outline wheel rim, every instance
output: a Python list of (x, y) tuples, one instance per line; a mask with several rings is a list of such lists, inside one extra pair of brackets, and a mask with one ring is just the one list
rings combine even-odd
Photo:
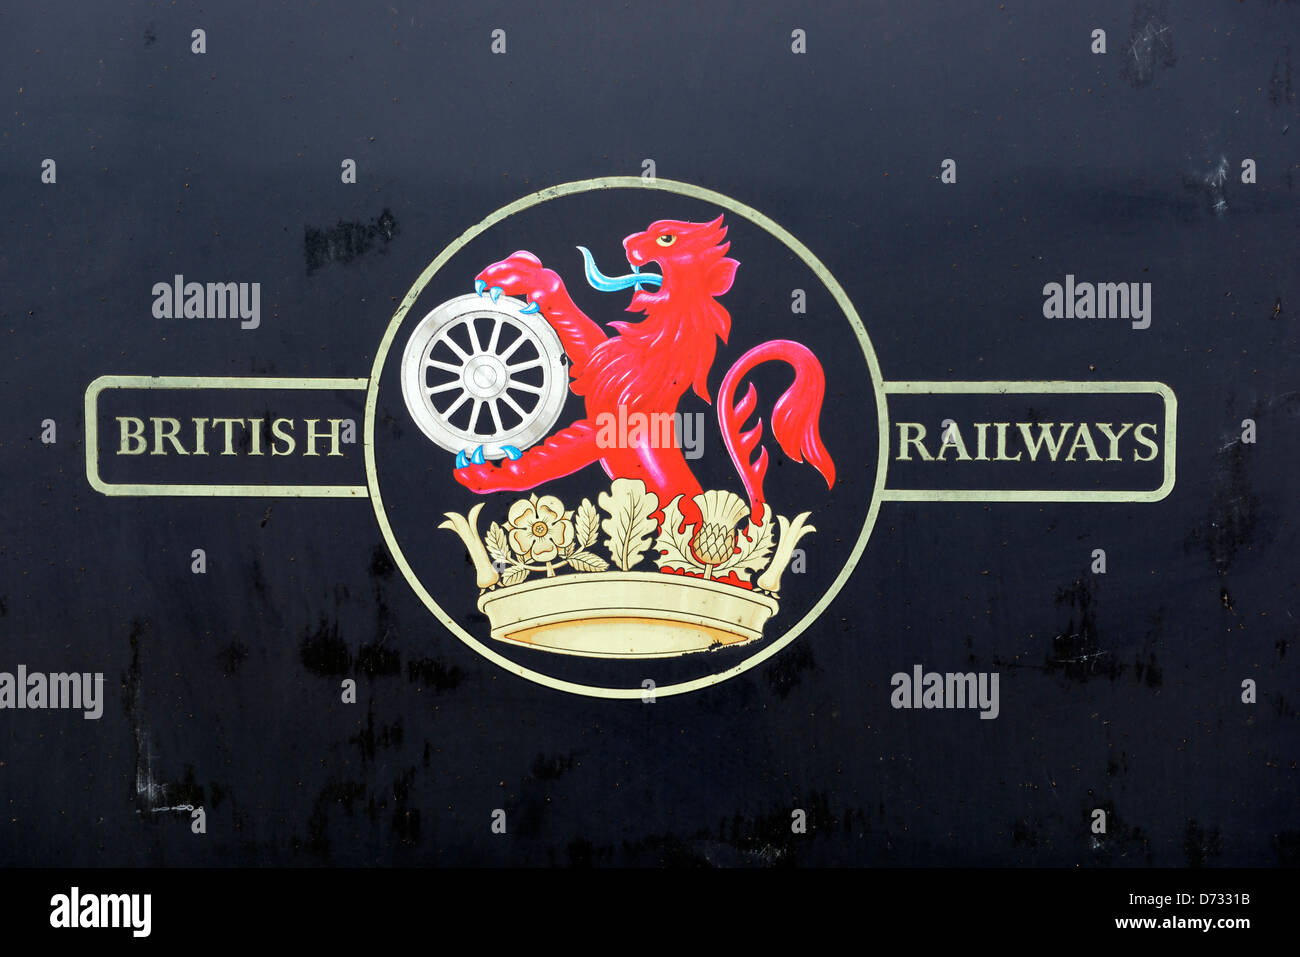
[(496, 302), (471, 294), (444, 302), (425, 316), (412, 333), (403, 356), (402, 387), (407, 409), (425, 436), (450, 453), (482, 447), (486, 459), (504, 458), (504, 447), (528, 448), (549, 434), (561, 411), (567, 392), (567, 367), (559, 337), (540, 314), (521, 314), (525, 302), (504, 296)]

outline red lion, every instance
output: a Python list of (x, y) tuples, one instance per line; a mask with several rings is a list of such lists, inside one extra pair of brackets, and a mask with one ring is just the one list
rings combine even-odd
[[(728, 311), (715, 300), (731, 288), (739, 263), (728, 257), (722, 216), (707, 224), (662, 220), (622, 241), (635, 275), (608, 281), (606, 288), (637, 288), (626, 311), (645, 313), (642, 322), (611, 322), (618, 334), (608, 335), (576, 306), (559, 275), (528, 251), (519, 251), (481, 271), (475, 288), (525, 298), (557, 332), (569, 357), (572, 393), (585, 397), (586, 416), (510, 461), (466, 465), (453, 472), (459, 482), (478, 493), (531, 489), (599, 461), (610, 478), (642, 479), (664, 505), (680, 494), (686, 525), (699, 520), (692, 498), (702, 490), (679, 447), (651, 447), (650, 442), (605, 448), (597, 441), (603, 415), (672, 414), (688, 387), (709, 403), (707, 379), (715, 357), (717, 338), (726, 343), (731, 323)], [(794, 382), (775, 404), (771, 430), (783, 450), (793, 461), (809, 461), (832, 487), (836, 468), (821, 439), (818, 424), (825, 388), (824, 373), (815, 355), (799, 343), (776, 339), (751, 348), (728, 370), (719, 390), (719, 421), (724, 441), (748, 494), (754, 519), (761, 519), (767, 451), (751, 456), (762, 435), (762, 420), (746, 432), (740, 430), (758, 402), (752, 383), (738, 402), (732, 401), (739, 381), (760, 363), (780, 359), (794, 368)], [(639, 271), (651, 262), (659, 265), (663, 277)], [(658, 284), (657, 292), (640, 287)]]

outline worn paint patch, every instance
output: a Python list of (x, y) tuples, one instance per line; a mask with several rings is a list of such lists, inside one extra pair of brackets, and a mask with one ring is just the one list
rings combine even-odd
[(1219, 827), (1203, 828), (1196, 819), (1189, 819), (1185, 824), (1183, 847), (1187, 867), (1198, 868), (1210, 863), (1222, 853), (1222, 842)]
[(135, 755), (134, 796), (138, 814), (150, 816), (173, 811), (189, 811), (204, 804), (204, 788), (196, 782), (193, 765), (186, 765), (183, 779), (179, 782), (159, 780), (156, 770), (156, 756), (144, 715), (141, 652), (141, 642), (151, 627), (149, 621), (137, 618), (132, 621), (128, 636), (131, 658), (127, 671), (121, 679), (123, 705), (131, 730)]
[(406, 667), (408, 681), (423, 687), (428, 687), (438, 691), (448, 691), (456, 689), (465, 680), (465, 674), (459, 667), (447, 665), (440, 661), (430, 658), (421, 658), (408, 661)]
[(1080, 820), (1091, 821), (1094, 809), (1105, 811), (1106, 832), (1101, 834), (1089, 832), (1088, 848), (1092, 864), (1109, 864), (1133, 866), (1150, 866), (1152, 862), (1151, 839), (1140, 826), (1128, 824), (1122, 817), (1111, 800), (1085, 800), (1080, 812)]
[(1274, 60), (1267, 88), (1267, 97), (1270, 105), (1274, 108), (1295, 106), (1296, 96), (1292, 81), (1291, 47), (1287, 44)]
[(1231, 180), (1227, 158), (1220, 153), (1195, 164), (1185, 172), (1183, 181), (1185, 189), (1199, 199), (1199, 204), (1206, 212), (1216, 215), (1222, 215), (1228, 211), (1228, 191)]
[(249, 653), (249, 646), (237, 641), (233, 641), (217, 654), (217, 660), (226, 676), (232, 676), (237, 672)]
[(373, 761), (379, 749), (395, 749), (401, 746), (404, 736), (403, 725), (399, 717), (390, 723), (376, 722), (373, 710), (373, 702), (368, 706), (366, 723), (356, 736), (349, 739), (349, 743), (357, 745), (364, 763)]
[(346, 675), (351, 671), (352, 661), (348, 647), (339, 634), (339, 626), (337, 621), (331, 622), (322, 617), (317, 627), (309, 631), (303, 638), (300, 644), (300, 658), (305, 668), (314, 673), (323, 677), (338, 677)]
[(1218, 453), (1217, 479), (1204, 524), (1189, 535), (1187, 541), (1189, 547), (1199, 543), (1205, 548), (1208, 558), (1220, 574), (1226, 573), (1242, 548), (1251, 545), (1257, 535), (1260, 501), (1253, 492), (1248, 472), (1246, 446), (1239, 441), (1234, 441)]
[(364, 255), (378, 244), (381, 249), (394, 239), (398, 232), (398, 224), (391, 211), (385, 208), (377, 218), (369, 222), (346, 222), (340, 219), (335, 226), (323, 228), (305, 227), (304, 249), (308, 274), (331, 263), (349, 263)]
[(769, 687), (783, 700), (796, 687), (800, 684), (805, 673), (815, 670), (816, 665), (809, 641), (797, 642), (782, 656), (777, 659), (766, 669), (765, 674)]
[(1290, 867), (1300, 867), (1300, 830), (1289, 829), (1281, 831), (1274, 835), (1272, 843), (1276, 856), (1276, 861), (1279, 866)]
[(1168, 0), (1160, 0), (1157, 4), (1141, 0), (1134, 6), (1131, 35), (1124, 49), (1124, 55), (1121, 67), (1121, 76), (1134, 88), (1146, 87), (1152, 83), (1159, 70), (1171, 68), (1177, 63), (1173, 47), (1173, 32), (1167, 20)]
[(577, 752), (569, 752), (565, 754), (538, 754), (531, 765), (531, 776), (535, 779), (543, 781), (556, 780), (573, 769), (577, 765)]
[(1069, 619), (1052, 640), (1051, 649), (1043, 665), (1048, 673), (1057, 673), (1074, 682), (1084, 682), (1095, 677), (1106, 677), (1113, 681), (1123, 674), (1125, 667), (1113, 652), (1103, 646), (1098, 631), (1095, 592), (1096, 586), (1091, 579), (1080, 577), (1068, 586), (1058, 589), (1055, 598), (1056, 605), (1067, 610)]

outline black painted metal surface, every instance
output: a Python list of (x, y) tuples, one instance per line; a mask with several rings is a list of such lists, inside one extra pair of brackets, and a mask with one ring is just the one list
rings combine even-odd
[[(0, 670), (104, 672), (105, 714), (0, 710), (0, 864), (576, 865), (1279, 865), (1298, 861), (1296, 648), (1297, 286), (1296, 3), (1160, 4), (1112, 0), (1090, 7), (1014, 3), (861, 9), (862, 5), (486, 5), (359, 9), (354, 4), (39, 8), (5, 13), (0, 164), (4, 498), (0, 532)], [(884, 503), (860, 563), (827, 613), (772, 661), (712, 688), (647, 704), (578, 697), (527, 682), (481, 658), (436, 622), (398, 571), (364, 499), (104, 497), (87, 483), (83, 399), (100, 374), (365, 378), (396, 305), (437, 252), (495, 209), (545, 186), (597, 176), (639, 174), (650, 157), (659, 176), (721, 191), (773, 217), (825, 262), (859, 310), (887, 379), (1160, 380), (1178, 395), (1177, 486), (1161, 503)], [(788, 263), (740, 225), (733, 236), (744, 282), (770, 278), (781, 293), (740, 345), (783, 328), (821, 347), (830, 387), (862, 377), (861, 360), (808, 317), (785, 319)], [(558, 269), (578, 285), (577, 243), (615, 251), (620, 237), (692, 205), (639, 194), (622, 205), (576, 202), (553, 215)], [(923, 667), (1000, 673), (1000, 716), (891, 708), (891, 675)], [(1043, 287), (1066, 276), (1152, 283), (1152, 325), (1043, 318)], [(820, 532), (829, 539), (862, 522), (875, 449), (856, 401), (831, 401), (824, 434), (847, 464)], [(261, 324), (153, 318), (151, 287), (175, 276), (261, 283)], [(429, 507), (431, 555), (472, 606), (471, 570), (440, 520), (452, 460), (431, 446), (424, 467), (390, 473), (394, 497)], [(475, 270), (517, 248), (509, 231), (490, 237), (471, 270), (444, 277), (448, 296), (469, 291)], [(380, 432), (405, 413), (392, 390), (381, 397)], [(184, 804), (205, 808), (206, 834), (192, 830)], [(808, 834), (791, 833), (792, 808), (808, 812)], [(820, 591), (844, 559), (830, 567), (809, 566)], [(342, 159), (357, 160), (357, 184), (340, 182)], [(191, 549), (206, 550), (207, 574), (191, 573)], [(1089, 52), (1094, 28), (1107, 30), (1108, 52)], [(1091, 573), (1093, 549), (1106, 549), (1107, 574)], [(345, 678), (357, 680), (357, 704), (339, 700)], [(957, 160), (957, 183), (940, 181), (943, 159)], [(791, 52), (793, 29), (806, 30), (807, 53)], [(42, 183), (43, 159), (57, 160), (57, 182)], [(206, 30), (206, 53), (191, 53), (193, 29)], [(489, 827), (498, 807), (510, 821), (504, 836)], [(599, 319), (626, 318), (612, 296)]]

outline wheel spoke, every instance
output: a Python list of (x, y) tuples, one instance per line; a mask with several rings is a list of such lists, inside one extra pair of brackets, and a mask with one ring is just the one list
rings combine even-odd
[(488, 403), (497, 434), (500, 435), (505, 432), (498, 408), (497, 400), (492, 399)]
[(435, 368), (453, 373), (459, 377), (463, 369), (463, 365), (456, 365), (438, 360), (426, 359), (424, 366), (426, 370), (429, 368)]
[(543, 361), (540, 357), (516, 364), (507, 365), (507, 369), (512, 373), (522, 371), (544, 365)]
[(450, 421), (452, 414), (462, 406), (470, 397), (468, 392), (463, 392), (440, 416), (445, 420)]
[(516, 381), (511, 379), (506, 388), (513, 389), (517, 389), (540, 395), (544, 394), (544, 390), (542, 387)]
[(467, 361), (470, 357), (455, 341), (448, 333), (440, 337), (440, 341), (444, 343), (456, 353), (462, 361)]
[(495, 319), (493, 328), (486, 351), (491, 354), (495, 354), (503, 321), (498, 315)]
[(483, 350), (477, 333), (475, 320), (472, 317), (465, 320), (465, 324), (468, 329), (471, 343), (474, 354), (481, 354)]
[(503, 362), (509, 358), (528, 338), (526, 335), (521, 334), (506, 350), (503, 354), (502, 352), (498, 357)]
[(427, 389), (428, 395), (435, 395), (455, 389), (462, 388), (462, 384), (458, 379), (454, 379), (444, 384)]
[(515, 413), (519, 415), (522, 420), (527, 420), (528, 415), (518, 403), (510, 396), (508, 392), (503, 392), (499, 398), (511, 408)]
[(468, 426), (468, 432), (472, 435), (477, 435), (476, 427), (479, 415), (483, 404), (483, 400), (475, 399), (473, 408)]

